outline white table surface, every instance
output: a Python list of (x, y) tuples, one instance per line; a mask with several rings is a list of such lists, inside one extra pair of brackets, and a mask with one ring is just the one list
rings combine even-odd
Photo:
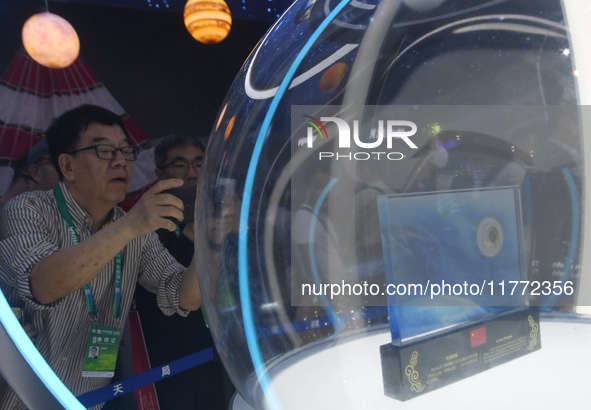
[[(540, 325), (542, 348), (537, 351), (404, 402), (399, 401), (384, 395), (383, 388), (379, 346), (390, 342), (389, 332), (376, 333), (307, 354), (305, 350), (289, 360), (287, 366), (278, 366), (277, 370), (272, 372), (270, 386), (276, 399), (276, 410), (329, 409), (452, 409), (456, 410), (493, 409), (591, 409), (591, 321), (563, 321), (542, 321)], [(250, 406), (238, 395), (232, 406), (234, 410), (250, 410)]]

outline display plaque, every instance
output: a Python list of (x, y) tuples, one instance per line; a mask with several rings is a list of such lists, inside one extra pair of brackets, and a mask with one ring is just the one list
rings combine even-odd
[(385, 394), (401, 400), (405, 400), (487, 369), (540, 348), (538, 310), (529, 307), (523, 241), (523, 224), (521, 216), (520, 192), (518, 187), (490, 188), (382, 196), (377, 199), (384, 256), (390, 328), (393, 343), (381, 346), (381, 355)]
[(463, 329), (404, 346), (396, 346), (392, 344), (381, 345), (380, 349), (385, 394), (396, 399), (403, 401), (413, 398), (537, 350), (541, 347), (538, 310), (533, 308), (503, 314), (491, 320)]

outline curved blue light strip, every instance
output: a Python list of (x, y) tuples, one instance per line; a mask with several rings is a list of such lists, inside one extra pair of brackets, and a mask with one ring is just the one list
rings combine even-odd
[[(576, 184), (574, 178), (570, 169), (566, 167), (561, 169), (563, 175), (569, 189), (572, 208), (571, 225), (571, 234), (569, 250), (565, 263), (564, 279), (569, 280), (572, 273), (572, 268), (575, 258), (575, 254), (579, 245), (580, 231), (580, 226), (578, 222), (580, 217), (580, 210)], [(556, 299), (557, 295), (553, 295), (550, 300)]]
[[(320, 285), (320, 279), (315, 254), (315, 244), (316, 222), (320, 214), (320, 209), (328, 194), (339, 179), (333, 177), (324, 188), (316, 202), (313, 211), (314, 218), (311, 219), (308, 240), (309, 245), (308, 249), (311, 269), (316, 284)], [(325, 293), (321, 292), (321, 297), (323, 304), (323, 306), (331, 323), (334, 327), (336, 332), (342, 331), (345, 327), (345, 323), (334, 310)]]
[(264, 142), (268, 134), (271, 123), (281, 99), (291, 83), (297, 69), (311, 48), (326, 28), (341, 10), (348, 4), (350, 0), (342, 0), (322, 22), (308, 40), (295, 59), (291, 67), (287, 72), (271, 102), (255, 144), (246, 176), (240, 215), (238, 238), (238, 253), (239, 289), (244, 328), (248, 347), (259, 382), (271, 409), (280, 409), (279, 404), (273, 393), (269, 388), (269, 382), (257, 337), (250, 296), (248, 276), (248, 224), (254, 179)]
[(571, 232), (571, 236), (569, 252), (567, 257), (568, 267), (565, 277), (568, 279), (571, 275), (572, 264), (574, 263), (575, 255), (578, 246), (580, 235), (580, 226), (578, 222), (580, 217), (580, 212), (578, 195), (575, 181), (571, 171), (569, 168), (563, 168), (562, 172), (569, 188), (572, 206), (572, 214), (571, 223), (572, 227)]
[[(578, 247), (580, 235), (580, 227), (578, 223), (580, 216), (580, 211), (576, 183), (570, 169), (565, 167), (561, 169), (561, 171), (569, 189), (570, 198), (572, 207), (571, 210), (572, 214), (571, 221), (571, 235), (569, 249), (565, 262), (565, 268), (563, 277), (566, 282), (571, 277), (573, 264), (575, 259), (575, 254)], [(555, 306), (551, 303), (557, 299), (558, 295), (551, 294), (547, 299), (545, 299), (541, 307), (545, 311), (549, 310), (552, 311)]]
[(84, 410), (85, 408), (62, 382), (41, 355), (28, 336), (12, 311), (3, 293), (0, 291), (0, 322), (33, 372), (37, 375), (38, 379), (44, 384), (49, 392), (62, 404), (65, 409), (74, 410)]

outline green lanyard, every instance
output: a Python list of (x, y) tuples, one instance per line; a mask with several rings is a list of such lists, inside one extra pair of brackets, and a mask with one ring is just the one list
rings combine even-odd
[[(74, 228), (70, 212), (67, 207), (65, 199), (60, 185), (57, 185), (54, 190), (54, 193), (60, 214), (68, 226), (68, 231), (71, 237), (72, 242), (76, 245), (80, 243), (79, 237)], [(114, 288), (114, 316), (117, 322), (119, 322), (121, 317), (121, 299), (122, 277), (122, 250), (117, 255), (115, 259), (114, 275), (115, 279)], [(92, 322), (98, 320), (98, 315), (90, 282), (83, 287), (89, 316)]]

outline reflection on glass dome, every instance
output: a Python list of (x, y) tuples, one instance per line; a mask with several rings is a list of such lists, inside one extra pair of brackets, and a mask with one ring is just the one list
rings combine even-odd
[[(572, 282), (576, 288), (580, 275), (582, 159), (576, 72), (562, 1), (443, 0), (367, 1), (299, 0), (280, 18), (251, 54), (229, 90), (212, 133), (198, 192), (204, 200), (196, 211), (200, 228), (196, 248), (200, 280), (210, 327), (221, 358), (241, 396), (253, 407), (292, 408), (280, 385), (289, 383), (292, 395), (307, 395), (284, 372), (293, 362), (352, 340), (371, 337), (390, 328), (385, 286), (392, 277), (377, 200), (378, 196), (464, 190), (475, 191), (507, 186), (518, 187), (518, 230), (505, 235), (520, 239), (514, 246), (518, 273), (531, 280)], [(402, 314), (410, 324), (420, 312), (446, 327), (446, 320), (460, 325), (490, 312), (480, 304), (467, 315), (457, 302), (447, 300), (441, 314), (418, 296)], [(463, 244), (450, 248), (457, 256), (425, 249), (425, 240), (413, 245), (410, 231), (403, 236), (407, 246), (438, 274), (442, 264), (478, 258), (494, 258), (497, 253), (464, 255)], [(526, 302), (548, 312), (573, 312), (576, 292), (534, 295)], [(320, 363), (316, 366), (334, 366), (333, 375), (339, 382), (338, 394), (344, 405), (362, 409), (352, 376), (335, 362)], [(494, 244), (500, 232), (490, 229), (486, 241)], [(477, 238), (478, 220), (465, 229)], [(314, 380), (314, 371), (304, 377)]]

